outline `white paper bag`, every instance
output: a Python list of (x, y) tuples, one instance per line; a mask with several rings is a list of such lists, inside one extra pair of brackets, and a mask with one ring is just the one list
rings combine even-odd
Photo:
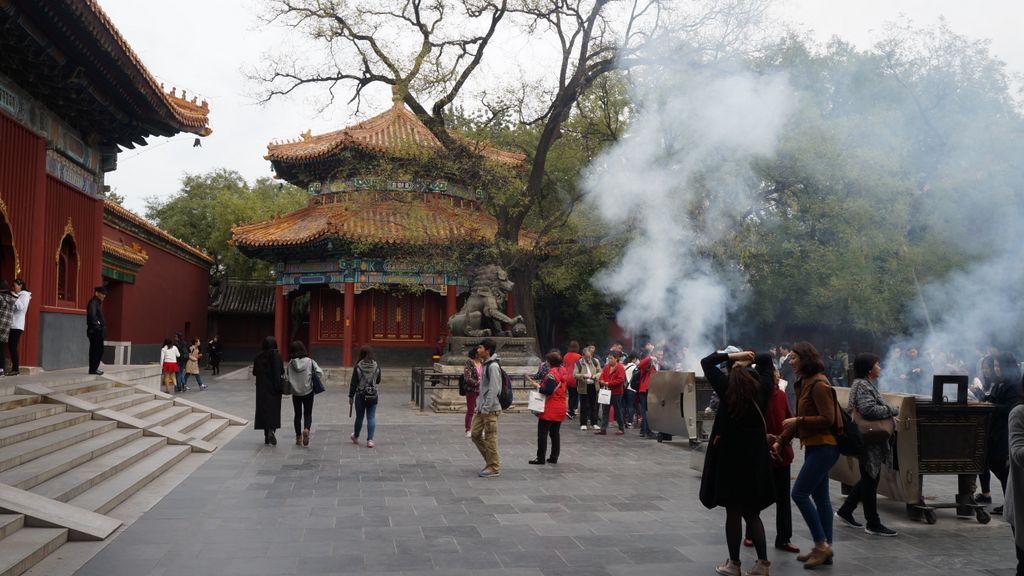
[(611, 390), (607, 388), (603, 388), (599, 391), (597, 400), (598, 404), (605, 405), (609, 405), (611, 400)]
[(547, 397), (536, 390), (530, 392), (528, 398), (528, 409), (535, 414), (540, 414), (544, 412)]

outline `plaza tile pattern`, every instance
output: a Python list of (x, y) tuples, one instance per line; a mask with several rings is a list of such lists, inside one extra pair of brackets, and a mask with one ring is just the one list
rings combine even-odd
[[(290, 430), (292, 408), (288, 398), (283, 404), (283, 430), (277, 447), (263, 446), (262, 432), (246, 430), (231, 442), (77, 572), (83, 576), (362, 574), (529, 576), (651, 576), (714, 573), (714, 565), (725, 559), (724, 510), (705, 510), (697, 501), (699, 477), (689, 466), (690, 452), (683, 444), (640, 440), (631, 430), (625, 437), (597, 437), (566, 422), (559, 465), (528, 466), (535, 449), (535, 418), (526, 414), (504, 415), (500, 422), (501, 478), (478, 479), (482, 459), (463, 432), (461, 415), (420, 414), (408, 406), (406, 388), (385, 389), (379, 410), (375, 449), (352, 445), (346, 395), (336, 383), (316, 400), (314, 435), (310, 447), (295, 446)], [(983, 526), (941, 510), (936, 526), (907, 521), (901, 505), (881, 499), (883, 521), (901, 532), (898, 538), (879, 538), (836, 525), (836, 565), (817, 570), (830, 575), (901, 574), (1010, 575), (1015, 563), (1010, 528), (998, 518)], [(253, 411), (251, 380), (220, 378), (196, 400), (245, 416)], [(808, 574), (792, 555), (769, 549), (775, 575)], [(808, 548), (807, 531), (794, 507), (796, 544)], [(952, 490), (953, 480), (939, 479), (929, 483), (938, 492)], [(771, 508), (763, 516), (771, 543), (775, 518)], [(753, 564), (753, 551), (743, 549), (743, 564)], [(833, 482), (833, 501), (839, 500), (839, 487)]]

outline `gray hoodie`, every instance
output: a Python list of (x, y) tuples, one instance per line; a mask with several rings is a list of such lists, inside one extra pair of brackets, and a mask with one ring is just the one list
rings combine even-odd
[(314, 370), (318, 373), (321, 379), (323, 379), (324, 371), (310, 358), (304, 357), (290, 360), (286, 366), (286, 374), (291, 386), (293, 394), (299, 396), (305, 396), (312, 393), (312, 374)]
[(477, 401), (477, 412), (484, 413), (501, 413), (501, 407), (497, 397), (502, 384), (500, 361), (499, 357), (495, 354), (490, 356), (484, 363), (484, 367), (481, 380), (479, 394)]

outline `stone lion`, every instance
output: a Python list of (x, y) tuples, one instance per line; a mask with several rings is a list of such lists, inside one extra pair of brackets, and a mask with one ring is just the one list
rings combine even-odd
[(514, 285), (508, 278), (507, 272), (497, 265), (483, 265), (476, 270), (469, 297), (460, 311), (449, 318), (448, 325), (452, 335), (466, 337), (511, 336), (510, 332), (503, 330), (502, 324), (518, 325), (523, 323), (522, 316), (509, 317), (503, 313), (504, 304)]

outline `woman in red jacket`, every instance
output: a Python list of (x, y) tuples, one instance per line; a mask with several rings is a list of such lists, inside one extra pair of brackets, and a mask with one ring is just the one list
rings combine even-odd
[(610, 403), (602, 406), (602, 414), (600, 428), (596, 435), (606, 435), (609, 422), (610, 411), (614, 408), (614, 414), (618, 428), (617, 435), (623, 435), (625, 429), (621, 403), (625, 381), (625, 372), (621, 362), (621, 352), (615, 351), (609, 355), (606, 366), (602, 370), (599, 380), (602, 387), (609, 387), (611, 394)]
[(575, 418), (577, 408), (579, 407), (579, 397), (575, 378), (571, 378), (573, 372), (577, 361), (581, 358), (580, 352), (580, 346), (578, 341), (572, 340), (569, 344), (565, 355), (562, 362), (563, 368), (568, 372), (570, 377), (566, 382), (568, 395), (567, 412), (567, 417), (570, 421)]
[(551, 442), (551, 453), (545, 462), (553, 464), (557, 463), (560, 452), (560, 427), (566, 416), (567, 397), (566, 388), (566, 381), (573, 378), (570, 373), (567, 377), (562, 367), (562, 357), (558, 351), (549, 352), (546, 358), (550, 369), (541, 382), (534, 383), (542, 394), (547, 396), (543, 412), (538, 415), (538, 425), (537, 430), (538, 446), (536, 459), (528, 462), (533, 465), (544, 465), (547, 451), (547, 440), (550, 435)]

